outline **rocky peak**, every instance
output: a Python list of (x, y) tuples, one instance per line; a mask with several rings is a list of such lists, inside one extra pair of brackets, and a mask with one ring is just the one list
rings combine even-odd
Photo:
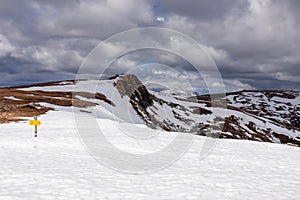
[(131, 74), (124, 74), (126, 75), (121, 75), (117, 77), (117, 81), (115, 82), (115, 86), (120, 94), (122, 95), (120, 96), (129, 96), (132, 101), (136, 101), (141, 106), (145, 109), (147, 107), (153, 105), (152, 95), (149, 92), (143, 84), (135, 75)]

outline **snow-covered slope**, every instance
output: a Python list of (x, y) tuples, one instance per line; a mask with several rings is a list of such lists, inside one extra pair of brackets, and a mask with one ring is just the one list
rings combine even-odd
[[(297, 119), (299, 122), (299, 92), (287, 91), (246, 91), (227, 94), (227, 108), (220, 106), (212, 106), (210, 100), (210, 96), (206, 95), (188, 98), (178, 97), (172, 94), (157, 92), (151, 92), (140, 82), (136, 76), (128, 74), (115, 77), (109, 80), (93, 81), (94, 80), (68, 81), (47, 83), (16, 88), (9, 88), (0, 93), (6, 104), (17, 104), (19, 109), (18, 114), (25, 109), (21, 106), (35, 103), (34, 108), (42, 106), (44, 113), (50, 109), (92, 113), (98, 118), (114, 120), (120, 122), (124, 122), (138, 124), (145, 124), (152, 128), (162, 130), (180, 132), (189, 132), (199, 135), (208, 135), (223, 138), (227, 138), (244, 139), (277, 143), (283, 143), (298, 146), (300, 146), (300, 129), (297, 124)], [(13, 106), (10, 110), (14, 110)]]
[(228, 104), (254, 113), (265, 118), (290, 126), (292, 126), (300, 128), (300, 98), (299, 91), (267, 91), (269, 90), (261, 91), (255, 91), (247, 90), (245, 91), (230, 93), (227, 96)]
[[(206, 137), (200, 136), (195, 136), (195, 140), (189, 150), (177, 161), (167, 168), (148, 174), (126, 174), (111, 169), (99, 163), (86, 151), (81, 143), (73, 121), (73, 113), (66, 111), (50, 111), (46, 114), (41, 116), (42, 125), (39, 129), (39, 138), (33, 138), (32, 130), (27, 121), (19, 123), (0, 124), (0, 186), (0, 199), (6, 200), (35, 199), (89, 199), (118, 200), (147, 199), (151, 200), (172, 199), (203, 199), (207, 200), (224, 199), (236, 200), (243, 199), (261, 199), (296, 200), (300, 198), (299, 194), (300, 176), (299, 164), (300, 148), (290, 146), (241, 140), (218, 140), (214, 148), (208, 156), (203, 159), (199, 159), (199, 152)], [(98, 119), (99, 124), (109, 141), (122, 150), (133, 153), (154, 151), (169, 143), (172, 139), (169, 134), (162, 133), (150, 140), (134, 140), (123, 133), (115, 126), (115, 122), (107, 119)], [(151, 134), (152, 130), (145, 126), (128, 124), (122, 124), (131, 128), (131, 129)]]

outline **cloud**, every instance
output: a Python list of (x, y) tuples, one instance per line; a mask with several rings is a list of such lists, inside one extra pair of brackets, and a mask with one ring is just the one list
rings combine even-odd
[(94, 37), (104, 39), (111, 35), (131, 28), (135, 28), (139, 26), (139, 24), (146, 24), (152, 22), (153, 20), (151, 9), (144, 0), (132, 0), (124, 1), (110, 0), (104, 1), (89, 0), (87, 1), (80, 1), (75, 7), (68, 7), (62, 10), (64, 12), (57, 12), (56, 8), (47, 8), (43, 14), (39, 18), (37, 22), (37, 30), (41, 35), (72, 36)]
[(0, 58), (2, 58), (8, 55), (8, 54), (13, 52), (14, 50), (14, 48), (7, 39), (4, 35), (0, 34)]
[(288, 81), (295, 82), (299, 82), (299, 76), (295, 75), (291, 75), (286, 73), (280, 72), (275, 72), (277, 73), (273, 73), (272, 76), (277, 79), (279, 80)]
[[(13, 1), (1, 1), (0, 14), (0, 59), (2, 78), (0, 85), (23, 83), (27, 81), (44, 81), (74, 77), (82, 61), (97, 44), (113, 34), (132, 28), (148, 26), (156, 26), (174, 29), (189, 35), (201, 44), (217, 64), (227, 87), (233, 90), (247, 88), (270, 89), (299, 89), (300, 75), (300, 36), (300, 16), (299, 12), (300, 4), (298, 0), (229, 0), (225, 1), (171, 0), (156, 1), (152, 0), (130, 0), (126, 1), (112, 0), (88, 0), (46, 1), (30, 0), (26, 1), (18, 1), (18, 5)], [(133, 65), (139, 65), (152, 59), (183, 73), (191, 74), (196, 72), (194, 68), (180, 56), (164, 52), (155, 53), (148, 51), (141, 51), (140, 53), (132, 52), (117, 61), (111, 73), (120, 73), (127, 70)], [(201, 61), (202, 57), (192, 52), (189, 47), (175, 38), (172, 45)], [(126, 39), (122, 44), (111, 44), (107, 49), (107, 54), (119, 51), (126, 47)], [(165, 39), (162, 34), (156, 42), (165, 43)], [(44, 78), (30, 75), (40, 71)], [(193, 80), (196, 85), (203, 85), (200, 80)], [(144, 38), (139, 35), (137, 42)]]
[[(248, 2), (247, 6), (241, 9), (245, 12), (236, 12), (228, 11), (226, 15), (222, 18), (207, 20), (197, 20), (186, 15), (182, 16), (177, 14), (170, 17), (164, 25), (166, 27), (170, 27), (183, 32), (193, 37), (205, 45), (221, 71), (224, 78), (244, 78), (239, 80), (258, 88), (275, 88), (282, 85), (288, 88), (295, 88), (294, 83), (287, 84), (287, 82), (283, 82), (282, 84), (278, 84), (278, 77), (270, 75), (278, 72), (294, 76), (293, 80), (300, 80), (299, 63), (300, 48), (297, 44), (300, 42), (299, 31), (300, 18), (294, 17), (298, 15), (294, 7), (300, 6), (292, 1), (266, 1), (254, 0)], [(267, 78), (269, 83), (263, 81), (259, 84), (252, 81), (258, 75)], [(292, 4), (294, 9), (290, 9)], [(251, 75), (256, 73), (256, 76)]]

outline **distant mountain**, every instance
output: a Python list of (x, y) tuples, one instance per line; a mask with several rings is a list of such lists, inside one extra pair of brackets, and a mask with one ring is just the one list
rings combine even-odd
[[(134, 123), (142, 123), (152, 128), (168, 131), (172, 131), (189, 132), (194, 134), (211, 136), (223, 138), (245, 139), (266, 142), (279, 143), (300, 146), (300, 129), (299, 125), (300, 115), (300, 102), (299, 91), (289, 91), (251, 90), (228, 93), (225, 98), (219, 100), (227, 102), (227, 107), (211, 105), (210, 95), (193, 96), (188, 97), (181, 95), (180, 91), (163, 89), (156, 92), (148, 89), (151, 85), (146, 86), (134, 75), (128, 74), (113, 77), (107, 80), (101, 80), (100, 82), (89, 80), (83, 80), (76, 82), (71, 80), (67, 81), (44, 83), (27, 86), (10, 88), (4, 88), (0, 89), (0, 122), (16, 121), (20, 117), (39, 115), (45, 113), (50, 109), (59, 110), (66, 110), (85, 113), (92, 113), (99, 118), (105, 118)], [(73, 93), (75, 86), (81, 90)], [(96, 93), (93, 92), (98, 83)], [(225, 117), (221, 114), (226, 112)]]
[(245, 90), (247, 91), (235, 92), (227, 94), (227, 98), (228, 104), (233, 106), (238, 107), (246, 111), (253, 113), (257, 115), (288, 126), (300, 128), (300, 104), (299, 91), (269, 90), (258, 91), (252, 90)]

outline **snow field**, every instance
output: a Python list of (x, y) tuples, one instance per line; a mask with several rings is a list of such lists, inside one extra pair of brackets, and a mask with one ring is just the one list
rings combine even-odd
[[(33, 138), (33, 127), (29, 126), (27, 121), (20, 123), (0, 124), (0, 152), (1, 156), (0, 177), (0, 199), (134, 199), (279, 199), (299, 199), (300, 179), (300, 171), (299, 164), (300, 148), (284, 145), (238, 140), (218, 140), (212, 152), (203, 159), (199, 159), (199, 153), (205, 137), (197, 137), (189, 150), (176, 162), (164, 169), (149, 174), (129, 174), (118, 172), (99, 163), (86, 151), (77, 133), (73, 118), (73, 113), (64, 111), (51, 111), (40, 117), (42, 125), (39, 129), (39, 135), (37, 139)], [(117, 124), (114, 126), (112, 121), (108, 120), (98, 119), (101, 129), (112, 143), (123, 150), (133, 153), (147, 153), (153, 151), (157, 148), (162, 148), (170, 142), (170, 133), (158, 133), (148, 141), (135, 139), (122, 133), (123, 129), (138, 132), (142, 131), (152, 133), (154, 131), (142, 125)], [(121, 125), (121, 131), (117, 127)]]

